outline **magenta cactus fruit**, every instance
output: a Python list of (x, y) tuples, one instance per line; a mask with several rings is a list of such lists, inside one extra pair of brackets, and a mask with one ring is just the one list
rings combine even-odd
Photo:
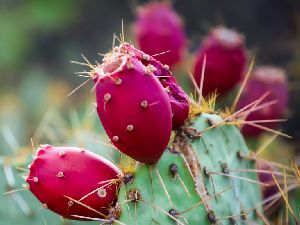
[[(283, 115), (287, 107), (288, 99), (288, 88), (285, 71), (281, 68), (269, 66), (263, 66), (255, 69), (252, 74), (240, 99), (238, 103), (238, 108), (241, 108), (260, 98), (260, 97), (269, 92), (269, 95), (262, 101), (260, 105), (272, 101), (278, 101), (273, 105), (271, 105), (260, 110), (250, 113), (247, 119), (248, 121), (259, 120), (265, 120), (280, 119)], [(245, 136), (250, 136), (254, 137), (260, 134), (263, 130), (249, 125), (245, 125), (242, 130), (242, 131)], [(279, 123), (260, 123), (260, 125), (270, 128), (275, 128)]]
[(234, 88), (237, 83), (241, 80), (246, 62), (246, 51), (244, 45), (244, 39), (242, 35), (233, 30), (223, 27), (218, 27), (211, 30), (207, 37), (202, 41), (201, 46), (198, 51), (196, 55), (195, 63), (194, 68), (194, 77), (199, 86), (201, 80), (203, 63), (204, 57), (206, 54), (206, 62), (204, 79), (203, 94), (207, 95), (212, 92), (216, 91), (220, 94), (224, 94)]
[(171, 5), (165, 2), (151, 2), (139, 7), (137, 14), (137, 19), (134, 25), (134, 33), (137, 41), (141, 50), (148, 54), (153, 55), (164, 52), (171, 51), (167, 53), (155, 56), (156, 59), (165, 64), (172, 66), (176, 63), (180, 61), (183, 56), (185, 49), (186, 42), (186, 38), (181, 19), (172, 8)]
[(49, 209), (66, 218), (73, 219), (81, 219), (78, 217), (101, 218), (106, 218), (109, 213), (109, 208), (113, 206), (117, 198), (118, 183), (117, 181), (120, 177), (121, 173), (117, 167), (107, 160), (87, 150), (73, 147), (55, 147), (47, 145), (39, 149), (33, 162), (30, 166), (30, 171), (26, 180), (29, 185), (29, 190), (37, 197), (44, 207)]
[(183, 125), (189, 114), (189, 98), (187, 95), (177, 82), (170, 71), (168, 65), (164, 65), (151, 56), (135, 48), (131, 45), (127, 43), (123, 43), (125, 44), (121, 44), (120, 48), (124, 50), (121, 51), (127, 51), (128, 53), (133, 55), (139, 60), (146, 66), (152, 65), (155, 69), (154, 74), (159, 80), (162, 85), (166, 90), (169, 96), (172, 112), (172, 125), (173, 129), (179, 128), (182, 124)]
[(172, 128), (172, 113), (168, 95), (166, 91), (160, 83), (156, 76), (154, 75), (155, 67), (151, 65), (144, 66), (133, 54), (121, 47), (115, 47), (113, 53), (109, 54), (103, 59), (103, 63), (96, 68), (94, 74), (94, 79), (96, 87), (97, 112), (105, 130), (114, 145), (121, 151), (135, 160), (145, 163), (155, 163), (161, 156), (169, 141)]

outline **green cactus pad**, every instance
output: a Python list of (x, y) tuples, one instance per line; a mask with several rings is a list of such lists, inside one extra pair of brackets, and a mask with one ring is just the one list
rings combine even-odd
[(261, 196), (256, 174), (244, 170), (255, 169), (254, 161), (242, 157), (250, 153), (238, 129), (232, 125), (219, 125), (211, 129), (207, 128), (221, 121), (221, 116), (202, 113), (199, 117), (191, 121), (190, 125), (177, 132), (171, 149), (167, 150), (156, 165), (137, 164), (133, 178), (129, 183), (122, 185), (119, 194), (119, 201), (121, 208), (121, 215), (118, 221), (128, 224), (188, 224), (192, 225), (205, 224), (261, 224), (260, 219), (256, 212), (261, 212)]

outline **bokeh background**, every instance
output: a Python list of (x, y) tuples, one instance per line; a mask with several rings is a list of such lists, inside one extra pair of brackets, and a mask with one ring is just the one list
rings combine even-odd
[[(99, 1), (59, 0), (0, 0), (0, 154), (4, 169), (0, 168), (0, 184), (2, 192), (7, 191), (7, 187), (20, 187), (21, 181), (16, 184), (9, 180), (12, 160), (6, 156), (12, 156), (19, 163), (24, 163), (23, 153), (31, 151), (31, 137), (35, 145), (47, 142), (89, 146), (96, 151), (102, 151), (110, 157), (114, 157), (110, 150), (98, 144), (94, 140), (106, 139), (98, 120), (93, 112), (94, 95), (90, 91), (92, 83), (86, 85), (69, 97), (66, 96), (85, 79), (77, 76), (73, 73), (84, 70), (82, 66), (71, 64), (71, 60), (82, 61), (80, 54), (84, 54), (91, 61), (101, 61), (101, 57), (96, 53), (105, 53), (112, 47), (113, 34), (121, 33), (121, 21), (124, 21), (126, 40), (134, 42), (131, 25), (135, 18), (135, 7), (147, 1), (135, 0), (103, 0)], [(282, 125), (284, 131), (294, 137), (292, 140), (281, 140), (280, 155), (287, 158), (292, 157), (296, 159), (300, 144), (300, 5), (300, 0), (233, 0), (229, 1), (215, 0), (175, 0), (171, 3), (182, 18), (189, 41), (188, 46), (190, 52), (185, 59), (188, 63), (193, 60), (193, 54), (199, 46), (201, 39), (213, 26), (222, 24), (236, 29), (245, 35), (247, 48), (256, 58), (256, 65), (272, 64), (286, 68), (289, 80), (289, 107), (286, 113), (287, 122)], [(39, 209), (38, 202), (27, 204), (20, 200), (11, 200), (10, 196), (0, 196), (0, 225), (23, 224), (18, 222), (23, 214), (33, 216), (31, 208)], [(183, 69), (176, 73), (185, 88), (189, 90), (190, 84), (184, 76), (187, 76)], [(52, 214), (46, 214), (43, 220), (37, 219), (35, 224), (52, 221)], [(14, 177), (17, 181), (22, 174), (22, 171), (16, 171)], [(23, 198), (33, 201), (28, 195)]]

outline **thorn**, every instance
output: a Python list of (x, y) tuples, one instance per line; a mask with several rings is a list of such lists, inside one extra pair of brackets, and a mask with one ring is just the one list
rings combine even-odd
[(142, 108), (147, 108), (148, 107), (148, 103), (145, 99), (144, 101), (142, 101), (140, 105), (141, 105)]
[(117, 136), (113, 136), (113, 138), (112, 138), (114, 141), (118, 141), (119, 139), (119, 137)]
[(205, 53), (203, 60), (202, 68), (201, 77), (199, 91), (200, 95), (199, 96), (198, 104), (202, 104), (201, 103), (203, 96), (203, 90), (204, 78), (206, 63), (206, 55)]
[(164, 191), (172, 207), (174, 207), (173, 203), (169, 194), (166, 187), (160, 174), (159, 173), (158, 169), (156, 168), (155, 167), (155, 171), (163, 188)]
[(122, 79), (121, 78), (117, 78), (115, 81), (116, 86), (117, 85), (121, 85), (122, 81)]
[(153, 57), (157, 56), (171, 52), (171, 50), (167, 50), (169, 51), (166, 51), (152, 55)]
[(128, 70), (129, 68), (129, 70), (134, 68), (134, 65), (130, 62), (127, 62), (126, 64)]
[(146, 54), (143, 54), (142, 58), (147, 61), (151, 60), (150, 59), (150, 56)]
[(93, 78), (90, 78), (88, 79), (75, 88), (75, 89), (68, 94), (67, 97), (69, 97), (78, 90), (91, 80)]
[(163, 67), (164, 69), (169, 70), (169, 66), (166, 64), (164, 64)]
[(236, 106), (244, 89), (251, 74), (251, 72), (253, 68), (255, 60), (255, 56), (254, 56), (251, 62), (246, 75), (240, 88), (236, 96), (233, 104), (231, 108), (232, 113), (234, 111), (235, 111)]
[(111, 94), (110, 93), (106, 93), (104, 96), (104, 101), (107, 102), (111, 100)]
[(74, 202), (70, 200), (69, 202), (68, 200), (68, 206), (70, 207), (74, 205)]
[(62, 172), (58, 172), (58, 174), (56, 176), (59, 178), (63, 178), (64, 177), (64, 173)]
[(64, 156), (65, 154), (65, 152), (63, 151), (59, 151), (59, 156)]
[(130, 126), (129, 124), (126, 128), (126, 130), (130, 132), (133, 131), (134, 127), (134, 126), (130, 124)]
[(266, 150), (269, 145), (278, 137), (278, 134), (273, 134), (264, 144), (260, 146), (254, 154), (253, 157), (255, 158), (265, 150)]
[[(63, 196), (74, 202), (77, 204), (78, 204), (90, 210), (91, 211), (92, 211), (98, 214), (102, 217), (107, 218), (107, 216), (93, 208), (83, 203), (72, 198), (65, 195)], [(69, 202), (68, 203), (69, 205)]]
[(103, 198), (107, 196), (107, 192), (105, 188), (101, 187), (100, 187), (97, 192), (97, 195), (101, 198)]
[(129, 190), (129, 191), (127, 195), (128, 200), (131, 202), (136, 203), (140, 201), (141, 199), (141, 193), (136, 189), (133, 189)]

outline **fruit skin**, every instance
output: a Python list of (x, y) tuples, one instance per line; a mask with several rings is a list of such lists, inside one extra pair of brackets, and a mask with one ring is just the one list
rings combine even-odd
[[(260, 97), (268, 92), (270, 92), (268, 96), (262, 101), (260, 105), (268, 102), (276, 100), (277, 101), (275, 104), (260, 110), (252, 112), (247, 118), (248, 121), (255, 120), (261, 120), (280, 119), (283, 115), (287, 107), (288, 101), (288, 87), (285, 73), (283, 69), (277, 67), (269, 66), (262, 66), (256, 68), (253, 72), (239, 101), (237, 108), (242, 108), (252, 102), (260, 98)], [(242, 130), (242, 133), (246, 136), (253, 137), (257, 136), (263, 132), (263, 130), (247, 125), (245, 125)], [(278, 123), (260, 123), (260, 125), (270, 128), (276, 128), (278, 125)]]
[(148, 54), (153, 55), (167, 51), (171, 52), (155, 56), (155, 60), (156, 59), (165, 64), (172, 66), (181, 60), (183, 56), (185, 50), (186, 42), (186, 36), (183, 28), (181, 19), (172, 8), (171, 5), (165, 2), (150, 2), (140, 7), (137, 12), (137, 18), (134, 25), (134, 31), (135, 37), (139, 46), (141, 50)]
[(152, 72), (156, 69), (150, 65), (146, 67), (136, 58), (126, 53), (122, 54), (116, 53), (106, 57), (103, 64), (99, 65), (95, 72), (97, 111), (102, 124), (106, 132), (115, 146), (122, 152), (134, 159), (140, 162), (153, 164), (160, 158), (169, 141), (172, 128), (172, 113), (168, 95), (158, 80)]
[(169, 96), (172, 112), (172, 125), (173, 129), (176, 129), (183, 125), (188, 117), (189, 113), (189, 97), (179, 85), (169, 69), (170, 66), (164, 65), (153, 57), (135, 48), (131, 45), (127, 43), (120, 44), (121, 51), (127, 51), (128, 53), (133, 55), (139, 60), (146, 66), (151, 65), (155, 67), (154, 75), (158, 78), (163, 87), (166, 89)]
[(118, 186), (116, 183), (103, 187), (103, 197), (99, 196), (97, 191), (81, 201), (84, 204), (99, 211), (103, 216), (100, 215), (74, 202), (71, 203), (67, 196), (79, 201), (82, 197), (106, 184), (107, 183), (100, 184), (98, 183), (114, 179), (119, 179), (121, 174), (120, 170), (110, 162), (102, 157), (95, 154), (84, 149), (72, 147), (56, 147), (49, 145), (45, 145), (39, 149), (33, 162), (30, 166), (30, 171), (26, 180), (29, 185), (29, 189), (39, 200), (45, 207), (66, 218), (73, 219), (79, 219), (71, 215), (75, 215), (93, 218), (104, 218), (104, 215), (107, 215), (109, 207), (114, 205), (117, 199), (117, 194)]
[(210, 31), (210, 32), (204, 39), (201, 44), (201, 46), (196, 54), (194, 69), (194, 76), (198, 86), (200, 83), (204, 57), (206, 54), (206, 62), (204, 78), (203, 94), (206, 95), (217, 90), (217, 93), (222, 95), (225, 94), (233, 88), (241, 80), (247, 59), (243, 36), (235, 31), (224, 27), (216, 27)]

